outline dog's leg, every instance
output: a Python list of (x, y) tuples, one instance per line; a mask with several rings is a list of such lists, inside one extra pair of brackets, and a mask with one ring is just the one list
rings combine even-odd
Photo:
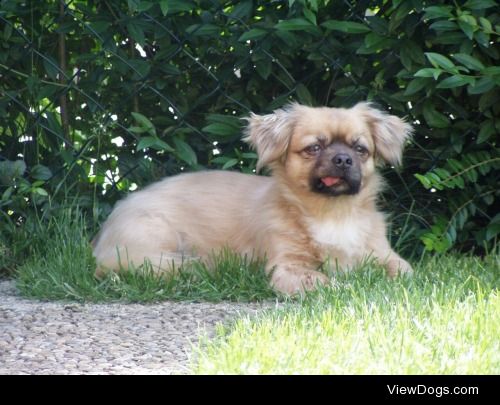
[(406, 274), (412, 274), (413, 272), (412, 266), (405, 260), (403, 259), (397, 254), (393, 251), (391, 251), (388, 257), (384, 263), (386, 270), (387, 274), (391, 279), (399, 275)]
[(292, 295), (303, 292), (313, 290), (319, 285), (328, 284), (330, 280), (326, 275), (318, 271), (311, 269), (312, 265), (304, 262), (295, 262), (284, 257), (280, 260), (270, 259), (266, 268), (268, 273), (271, 273), (271, 286), (276, 290), (282, 293)]
[(368, 247), (368, 251), (379, 263), (385, 267), (387, 276), (393, 278), (401, 274), (411, 274), (413, 271), (412, 266), (405, 260), (400, 257), (391, 247), (389, 241), (386, 236), (386, 227), (385, 222), (381, 216), (372, 225), (372, 230), (374, 232), (370, 236), (371, 243)]
[(373, 254), (377, 261), (385, 267), (386, 271), (388, 277), (393, 278), (399, 275), (406, 274), (411, 274), (413, 270), (411, 265), (390, 248), (388, 241), (385, 242), (385, 248), (374, 249)]

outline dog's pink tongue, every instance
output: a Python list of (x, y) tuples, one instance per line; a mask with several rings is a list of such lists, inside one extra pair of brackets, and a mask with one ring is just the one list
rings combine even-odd
[(333, 177), (329, 176), (327, 177), (321, 178), (321, 180), (325, 186), (329, 187), (339, 182), (340, 181), (340, 177)]

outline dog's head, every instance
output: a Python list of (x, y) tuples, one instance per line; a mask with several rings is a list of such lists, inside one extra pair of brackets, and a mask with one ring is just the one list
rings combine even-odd
[(321, 107), (317, 108), (293, 104), (272, 114), (261, 116), (253, 114), (248, 118), (248, 126), (245, 140), (255, 147), (259, 157), (257, 169), (267, 166), (285, 176), (290, 183), (297, 187), (328, 196), (348, 195), (357, 194), (366, 184), (375, 171), (376, 161), (385, 161), (393, 165), (400, 165), (403, 148), (412, 131), (411, 126), (396, 116), (389, 115), (373, 107), (368, 103), (359, 103), (350, 109)]

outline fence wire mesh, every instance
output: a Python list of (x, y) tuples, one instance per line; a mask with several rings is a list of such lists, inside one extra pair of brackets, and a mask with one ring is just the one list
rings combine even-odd
[[(437, 87), (433, 77), (416, 77), (419, 70), (430, 67), (425, 56), (429, 46), (436, 52), (470, 54), (481, 48), (483, 63), (492, 63), (498, 56), (487, 40), (489, 25), (476, 29), (474, 41), (456, 42), (469, 34), (457, 25), (452, 32), (448, 14), (456, 11), (444, 3), (433, 6), (424, 1), (389, 1), (253, 0), (231, 1), (196, 0), (120, 1), (112, 0), (0, 0), (0, 10), (0, 205), (2, 216), (25, 218), (35, 206), (47, 211), (62, 204), (75, 203), (93, 210), (95, 218), (103, 218), (122, 194), (167, 175), (189, 170), (220, 168), (254, 172), (257, 157), (241, 140), (244, 121), (251, 111), (265, 114), (294, 100), (309, 105), (349, 106), (359, 101), (372, 99), (418, 126), (418, 134), (405, 156), (405, 172), (389, 169), (384, 173), (394, 187), (387, 188), (384, 203), (395, 212), (399, 230), (429, 227), (437, 213), (451, 210), (451, 223), (476, 196), (457, 196), (458, 207), (445, 208), (437, 194), (417, 192), (422, 187), (414, 175), (442, 167), (449, 157), (461, 158), (460, 152), (492, 130), (489, 108), (494, 110), (495, 70), (488, 70), (473, 91), (482, 95), (479, 100), (457, 90)], [(467, 2), (478, 21), (495, 20), (488, 2), (480, 6)], [(415, 238), (407, 238), (409, 246)]]
[[(327, 84), (321, 102), (329, 104), (333, 86), (340, 76), (356, 88), (360, 88), (354, 76), (345, 70), (347, 55), (332, 54), (327, 48), (332, 44), (326, 38), (304, 41), (307, 45), (291, 43), (287, 50), (282, 43), (301, 41), (293, 26), (278, 32), (274, 40), (264, 40), (273, 34), (264, 23), (257, 27), (251, 26), (264, 7), (273, 7), (277, 21), (288, 14), (285, 10), (291, 2), (278, 2), (160, 1), (66, 1), (2, 1), (0, 20), (4, 49), (0, 56), (0, 105), (2, 160), (22, 159), (29, 169), (50, 168), (52, 177), (67, 185), (69, 174), (77, 181), (89, 181), (110, 190), (128, 189), (132, 183), (142, 183), (149, 178), (182, 170), (186, 167), (239, 167), (244, 170), (252, 170), (255, 156), (243, 150), (239, 143), (242, 122), (234, 118), (247, 115), (251, 110), (270, 111), (293, 99), (310, 103), (314, 100), (307, 85), (321, 76), (329, 76), (320, 81)], [(362, 20), (364, 5), (358, 2), (356, 10), (349, 1), (339, 3), (343, 15)], [(294, 57), (301, 52), (312, 56), (310, 66), (297, 66)], [(35, 179), (48, 180), (48, 171), (38, 174), (35, 169)], [(352, 91), (351, 102), (359, 98), (359, 93)]]

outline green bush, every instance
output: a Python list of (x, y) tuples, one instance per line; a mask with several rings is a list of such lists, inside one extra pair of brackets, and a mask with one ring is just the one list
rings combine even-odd
[(312, 105), (349, 106), (360, 100), (372, 100), (414, 123), (416, 134), (406, 154), (404, 171), (385, 170), (390, 185), (383, 201), (386, 209), (394, 213), (392, 235), (399, 249), (415, 252), (420, 246), (430, 250), (489, 250), (497, 241), (500, 225), (498, 210), (500, 157), (498, 139), (500, 105), (499, 24), (498, 2), (492, 0), (444, 1), (338, 1), (316, 0), (262, 1), (90, 1), (0, 1), (0, 188), (2, 217), (11, 223), (2, 227), (4, 243), (8, 244), (11, 227), (18, 228), (36, 210), (46, 217), (61, 206), (77, 204), (90, 212), (97, 222), (108, 213), (113, 202), (129, 190), (178, 171), (216, 168), (253, 172), (257, 157), (240, 143), (242, 118), (251, 111), (266, 113), (293, 100)]

